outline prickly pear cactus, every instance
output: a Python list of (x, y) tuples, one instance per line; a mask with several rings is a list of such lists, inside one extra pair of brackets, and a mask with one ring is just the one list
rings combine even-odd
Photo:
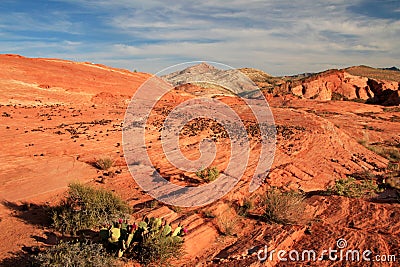
[(119, 228), (112, 228), (110, 231), (110, 236), (108, 240), (110, 241), (108, 242), (114, 243), (118, 242), (121, 235), (121, 232)]
[[(118, 246), (116, 253), (118, 257), (122, 257), (126, 251), (130, 252), (134, 251), (147, 241), (159, 239), (161, 243), (167, 243), (182, 244), (183, 240), (182, 237), (186, 231), (183, 226), (179, 225), (174, 229), (168, 224), (160, 218), (146, 218), (146, 219), (137, 223), (130, 224), (119, 222), (117, 222), (108, 229), (103, 227), (100, 231), (101, 240), (108, 242), (114, 246)], [(160, 240), (164, 238), (164, 241)]]

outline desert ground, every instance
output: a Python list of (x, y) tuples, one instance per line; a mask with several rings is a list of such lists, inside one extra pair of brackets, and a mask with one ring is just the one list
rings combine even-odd
[[(0, 227), (3, 233), (0, 245), (0, 265), (13, 266), (23, 265), (28, 253), (54, 245), (61, 235), (53, 230), (46, 216), (45, 207), (55, 205), (63, 198), (69, 183), (77, 181), (116, 192), (133, 207), (132, 220), (147, 216), (162, 217), (174, 225), (180, 223), (187, 226), (188, 232), (184, 239), (185, 255), (173, 264), (178, 266), (398, 266), (400, 258), (400, 203), (399, 199), (400, 123), (399, 92), (400, 72), (393, 70), (377, 70), (363, 66), (339, 70), (332, 70), (308, 77), (273, 77), (255, 69), (242, 69), (261, 89), (271, 108), (276, 126), (276, 150), (273, 163), (260, 188), (250, 194), (248, 187), (259, 151), (257, 131), (248, 133), (252, 152), (245, 174), (232, 191), (219, 200), (204, 207), (182, 208), (166, 205), (153, 199), (137, 185), (126, 165), (122, 143), (122, 129), (126, 109), (133, 94), (153, 74), (133, 72), (85, 62), (75, 62), (58, 59), (35, 59), (14, 55), (0, 55), (0, 134), (2, 138), (0, 177)], [(154, 108), (146, 135), (146, 142), (151, 160), (161, 175), (170, 181), (182, 185), (198, 185), (204, 183), (195, 173), (185, 173), (170, 165), (163, 154), (159, 136), (163, 121), (170, 111), (180, 103), (200, 95), (214, 98), (232, 106), (250, 130), (256, 123), (237, 95), (219, 88), (209, 88), (201, 84), (181, 85), (163, 97)], [(324, 260), (316, 262), (280, 262), (277, 258), (263, 262), (258, 259), (257, 252), (267, 246), (276, 250), (321, 250), (335, 247), (339, 238), (346, 239), (348, 248), (372, 251), (375, 255), (397, 255), (397, 262), (350, 262)], [(262, 199), (272, 188), (300, 192), (304, 195), (305, 209), (293, 223), (285, 224), (268, 221), (263, 215)], [(213, 122), (204, 119), (196, 124), (202, 127), (188, 127), (189, 134), (181, 134), (182, 153), (188, 158), (199, 158), (198, 144), (204, 136), (214, 137), (218, 150), (213, 165), (223, 172), (229, 155), (229, 140), (222, 134), (223, 130), (211, 130)], [(380, 189), (369, 194), (353, 197), (328, 192), (328, 188), (335, 188), (335, 181), (347, 179), (354, 176), (357, 184), (367, 180)], [(113, 158), (114, 166), (107, 172), (94, 167), (96, 160), (102, 157)], [(139, 265), (128, 261), (127, 265)]]

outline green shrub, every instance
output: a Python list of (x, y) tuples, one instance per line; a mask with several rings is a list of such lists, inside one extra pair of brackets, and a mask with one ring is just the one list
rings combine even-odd
[(182, 256), (183, 252), (183, 243), (182, 239), (165, 236), (162, 231), (157, 231), (152, 235), (148, 235), (143, 238), (134, 248), (134, 254), (136, 259), (141, 263), (145, 265), (158, 266), (170, 266), (170, 262), (173, 258), (178, 259)]
[(362, 197), (367, 195), (371, 195), (377, 192), (379, 192), (379, 188), (377, 184), (372, 180), (366, 180), (358, 181), (354, 178), (350, 176), (345, 179), (340, 179), (335, 181), (335, 185), (327, 189), (328, 195), (336, 195), (348, 197), (353, 198), (357, 198)]
[(87, 267), (103, 267), (116, 266), (116, 262), (114, 258), (106, 252), (101, 244), (93, 243), (88, 241), (78, 242), (71, 241), (69, 242), (61, 242), (32, 257), (31, 260), (33, 266), (50, 267), (62, 267), (66, 266)]
[(119, 218), (125, 218), (127, 214), (131, 212), (131, 210), (127, 203), (114, 193), (103, 189), (95, 189), (89, 186), (74, 183), (69, 185), (68, 196), (63, 200), (59, 206), (52, 208), (52, 224), (54, 228), (63, 233), (70, 233), (74, 235), (80, 230), (91, 229)]
[(265, 211), (263, 216), (269, 221), (282, 224), (292, 224), (300, 222), (303, 216), (306, 206), (303, 194), (294, 191), (282, 192), (274, 187), (273, 189), (268, 191), (265, 196), (261, 203)]
[(220, 173), (220, 172), (217, 167), (211, 167), (213, 168), (206, 167), (208, 168), (203, 168), (197, 171), (196, 174), (198, 177), (206, 181), (207, 182), (211, 182), (215, 180), (219, 177)]
[(98, 169), (103, 170), (107, 170), (111, 168), (113, 166), (114, 162), (112, 158), (108, 157), (103, 157), (105, 158), (100, 158), (96, 160), (95, 165)]

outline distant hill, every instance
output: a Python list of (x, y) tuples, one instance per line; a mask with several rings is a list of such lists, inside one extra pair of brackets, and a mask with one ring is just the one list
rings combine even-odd
[[(252, 68), (243, 68), (236, 70), (221, 70), (205, 63), (196, 65), (161, 77), (176, 86), (188, 83), (210, 90), (213, 95), (218, 94), (226, 95), (232, 93), (248, 98), (256, 98), (260, 97), (259, 88), (265, 94), (276, 96), (280, 96), (288, 94), (292, 94), (302, 98), (319, 100), (323, 101), (332, 100), (355, 100), (361, 102), (386, 105), (396, 105), (400, 104), (399, 89), (400, 75), (400, 71), (394, 70), (395, 67), (388, 69), (379, 69), (366, 66), (355, 66), (342, 69), (332, 69), (317, 73), (305, 73), (291, 76), (275, 77), (268, 74), (260, 70)], [(255, 86), (240, 74), (244, 74), (257, 85)], [(202, 90), (201, 94), (207, 94), (207, 91)], [(192, 91), (194, 87), (190, 87)]]
[(277, 96), (288, 94), (292, 94), (302, 98), (320, 100), (324, 101), (331, 100), (355, 100), (361, 102), (386, 105), (400, 105), (400, 71), (394, 70), (395, 67), (388, 69), (379, 69), (366, 66), (354, 66), (343, 69), (333, 69), (314, 74), (310, 73), (306, 73), (292, 76), (276, 77), (261, 75), (254, 75), (254, 71), (249, 73), (244, 72), (262, 89), (267, 93)]
[(238, 94), (254, 91), (258, 88), (246, 76), (241, 74), (238, 70), (231, 69), (227, 70), (223, 70), (215, 68), (215, 67), (205, 63), (200, 63), (200, 64), (192, 66), (180, 71), (178, 71), (162, 76), (162, 78), (170, 83), (175, 86), (178, 86), (187, 83), (193, 84), (202, 87), (212, 86), (214, 89), (221, 86), (233, 93)]
[(383, 70), (400, 71), (400, 69), (394, 66), (386, 68), (379, 68)]
[[(382, 69), (374, 68), (367, 66), (362, 65), (360, 66), (356, 66), (343, 69), (347, 72), (353, 75), (365, 77), (373, 79), (392, 81), (400, 82), (400, 71), (395, 67), (394, 67), (387, 69)], [(394, 68), (396, 69), (391, 69)]]

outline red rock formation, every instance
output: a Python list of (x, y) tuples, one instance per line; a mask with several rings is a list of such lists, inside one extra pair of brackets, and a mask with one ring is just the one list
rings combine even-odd
[(330, 70), (314, 76), (291, 82), (290, 80), (285, 87), (295, 95), (302, 97), (300, 98), (314, 99), (324, 101), (331, 100), (346, 99), (350, 100), (357, 99), (367, 100), (372, 103), (386, 105), (397, 105), (400, 103), (399, 92), (399, 82), (397, 81), (375, 79), (351, 74), (345, 70)]

